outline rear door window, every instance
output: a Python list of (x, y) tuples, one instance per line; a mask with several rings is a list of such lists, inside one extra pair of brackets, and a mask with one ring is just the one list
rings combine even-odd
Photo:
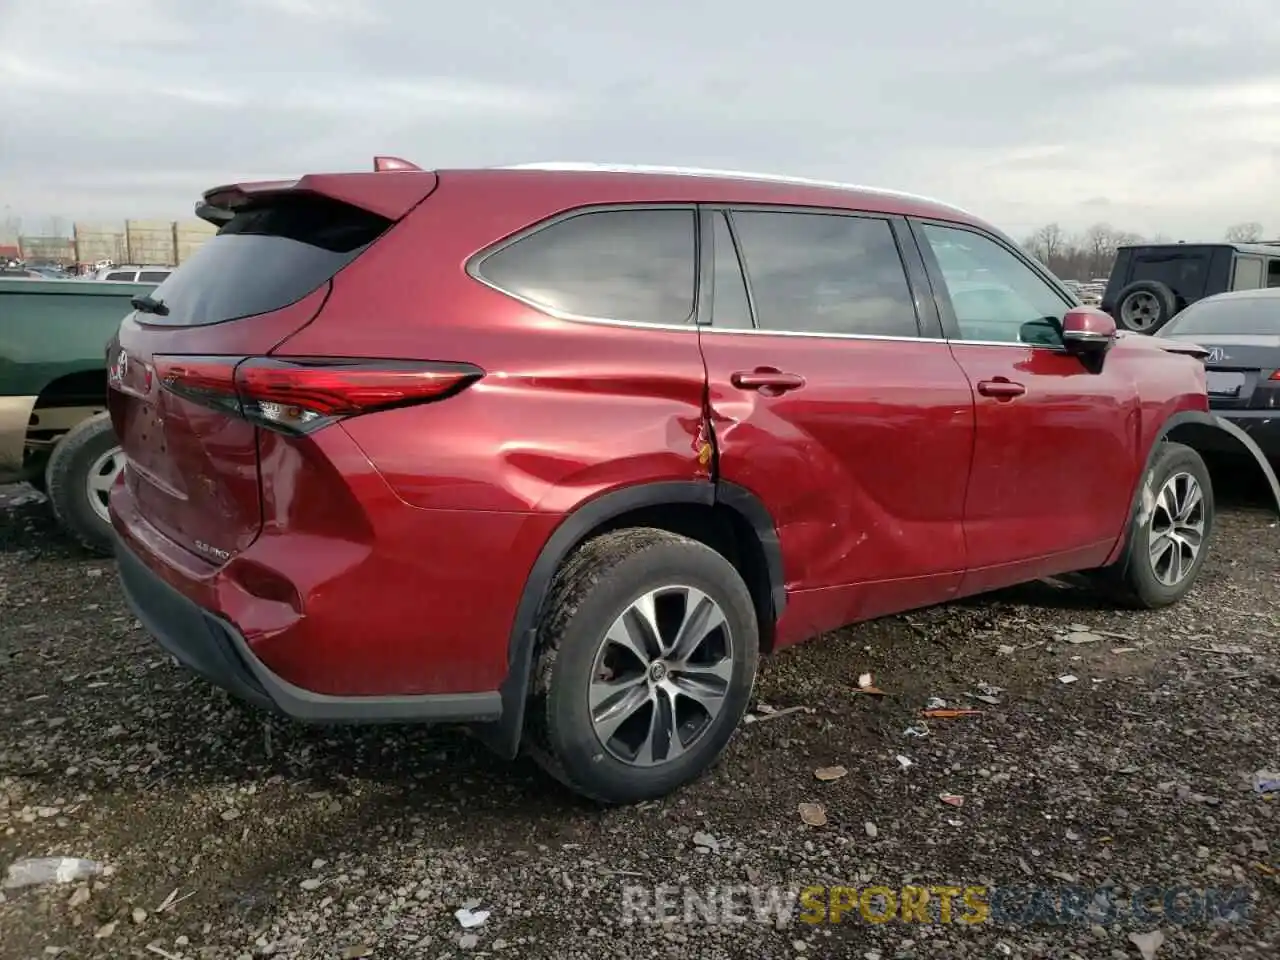
[(277, 310), (302, 299), (359, 256), (392, 224), (385, 218), (347, 204), (317, 196), (293, 197), (287, 195), (239, 212), (195, 252), (179, 271), (170, 272), (151, 295), (168, 306), (168, 315), (148, 315), (147, 324), (200, 325), (235, 320)]
[(121, 271), (107, 274), (105, 279), (109, 281), (124, 282), (133, 282), (137, 276), (136, 272), (130, 271)]
[(546, 311), (568, 317), (669, 325), (689, 323), (694, 311), (696, 264), (696, 219), (693, 209), (601, 210), (577, 214), (547, 225), (485, 256), (475, 270), (480, 277), (495, 287)]
[(758, 327), (763, 330), (827, 335), (918, 336), (917, 317), (905, 270), (889, 221), (879, 218), (807, 212), (735, 210), (731, 217), (751, 289)]
[(168, 278), (170, 271), (141, 271), (138, 277), (138, 281), (144, 283), (161, 283)]

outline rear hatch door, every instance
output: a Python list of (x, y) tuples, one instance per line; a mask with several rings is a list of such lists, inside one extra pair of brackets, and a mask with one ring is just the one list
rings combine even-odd
[(246, 358), (263, 355), (311, 321), (324, 305), (334, 275), (360, 255), (435, 187), (435, 176), (425, 172), (315, 176), (291, 183), (229, 187), (208, 192), (206, 199), (232, 214), (219, 231), (126, 317), (108, 353), (109, 403), (114, 427), (127, 457), (124, 479), (143, 518), (161, 534), (211, 562), (221, 563), (254, 542), (262, 526), (257, 426), (241, 416), (235, 393), (235, 369)]

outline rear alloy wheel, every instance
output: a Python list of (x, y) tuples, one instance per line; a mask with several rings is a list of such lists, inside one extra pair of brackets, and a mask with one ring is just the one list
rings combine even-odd
[(737, 571), (724, 557), (702, 544), (658, 529), (619, 530), (586, 543), (563, 567), (554, 584), (539, 635), (539, 656), (527, 727), (532, 751), (549, 771), (579, 793), (607, 803), (629, 803), (664, 795), (701, 774), (721, 755), (745, 711), (753, 685), (758, 654), (758, 628), (751, 596)]
[(46, 467), (45, 476), (46, 492), (55, 515), (62, 528), (90, 552), (103, 556), (112, 554), (114, 537), (108, 510), (108, 494), (123, 466), (124, 455), (114, 434), (109, 415), (102, 413), (88, 418), (66, 433), (56, 445)]
[(712, 728), (723, 707), (733, 676), (733, 638), (722, 610), (716, 602), (694, 587), (672, 583), (647, 592), (629, 604), (600, 642), (589, 690), (592, 725), (598, 741), (616, 759), (631, 766), (652, 767), (675, 759), (690, 749)]
[(1099, 572), (1125, 604), (1151, 609), (1166, 606), (1182, 598), (1195, 584), (1207, 555), (1215, 518), (1215, 505), (1210, 475), (1200, 455), (1190, 447), (1175, 442), (1162, 442), (1143, 480), (1140, 503), (1131, 520), (1126, 554), (1116, 566)]

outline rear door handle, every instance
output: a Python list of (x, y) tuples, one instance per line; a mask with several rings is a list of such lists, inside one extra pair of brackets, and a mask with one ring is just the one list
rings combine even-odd
[(1022, 384), (1010, 381), (1004, 378), (996, 378), (992, 380), (980, 381), (977, 385), (978, 393), (984, 396), (995, 398), (1002, 401), (1007, 401), (1026, 394), (1026, 387)]
[(731, 374), (730, 381), (735, 387), (746, 390), (756, 390), (769, 395), (774, 395), (805, 386), (805, 379), (798, 374), (788, 373), (769, 367), (761, 367), (751, 371), (739, 371)]

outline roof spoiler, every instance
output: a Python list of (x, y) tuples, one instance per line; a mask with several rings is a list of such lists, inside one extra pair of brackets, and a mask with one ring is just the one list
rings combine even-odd
[[(375, 157), (373, 172), (309, 174), (294, 180), (261, 181), (226, 184), (207, 190), (196, 206), (196, 216), (220, 227), (228, 222), (240, 208), (282, 195), (321, 196), (365, 210), (393, 221), (399, 220), (434, 191), (439, 179), (435, 175), (399, 158)], [(415, 175), (390, 177), (385, 174), (392, 172)]]
[(234, 213), (231, 209), (215, 206), (202, 200), (195, 204), (195, 215), (200, 219), (210, 223), (220, 228), (234, 217)]

